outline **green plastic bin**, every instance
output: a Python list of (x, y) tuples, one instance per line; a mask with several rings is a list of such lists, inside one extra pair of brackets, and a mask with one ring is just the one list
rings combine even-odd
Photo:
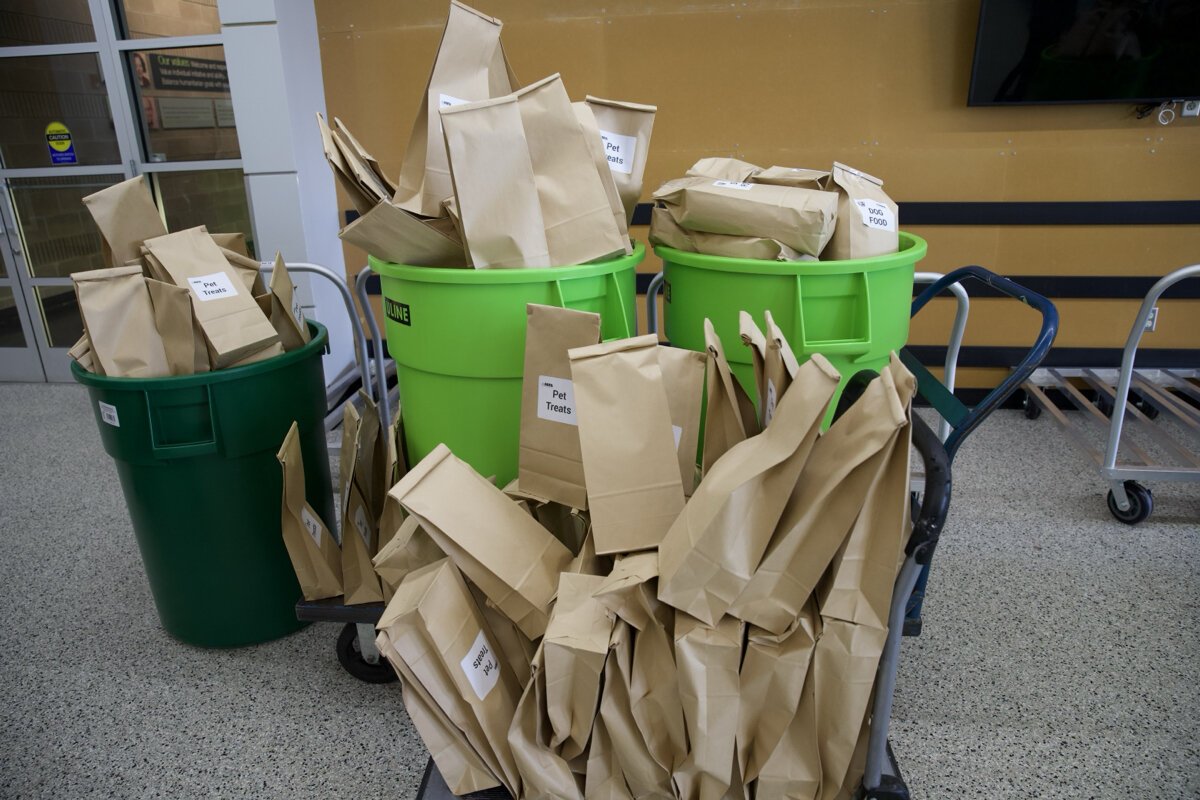
[(631, 337), (636, 329), (636, 266), (644, 259), (645, 249), (638, 243), (633, 254), (585, 265), (534, 269), (456, 269), (401, 265), (369, 257), (370, 267), (380, 275), (388, 349), (396, 367), (409, 463), (413, 465), (442, 442), (483, 476), (494, 476), (501, 486), (516, 477), (527, 304), (532, 303), (599, 313), (604, 339)]
[(75, 380), (87, 387), (104, 448), (114, 460), (160, 619), (166, 631), (186, 643), (204, 647), (231, 647), (267, 641), (300, 629), (294, 609), (302, 594), (281, 537), (282, 476), (276, 454), (294, 419), (299, 426), (308, 501), (331, 528), (336, 531), (324, 421), (326, 402), (322, 357), (328, 341), (325, 327), (309, 321), (312, 340), (305, 347), (258, 363), (191, 376), (145, 379), (104, 377), (71, 365)]
[(907, 343), (915, 264), (927, 254), (927, 243), (920, 237), (901, 231), (898, 253), (857, 260), (806, 262), (783, 262), (728, 258), (681, 251), (663, 245), (654, 249), (663, 261), (665, 333), (673, 345), (704, 352), (704, 318), (711, 319), (732, 370), (751, 397), (757, 399), (750, 350), (740, 341), (739, 310), (750, 312), (765, 333), (765, 310), (769, 310), (801, 363), (816, 352), (825, 355), (842, 375), (842, 385), (860, 369), (878, 370), (887, 364), (890, 352), (902, 348)]

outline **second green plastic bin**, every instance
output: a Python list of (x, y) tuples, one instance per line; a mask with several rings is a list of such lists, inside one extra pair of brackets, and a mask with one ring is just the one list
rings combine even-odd
[(322, 358), (327, 342), (326, 328), (310, 321), (311, 342), (302, 348), (254, 364), (190, 376), (143, 379), (105, 377), (71, 365), (74, 378), (86, 387), (104, 447), (115, 463), (158, 613), (166, 631), (186, 643), (207, 647), (228, 647), (262, 642), (288, 634), (306, 625), (296, 620), (295, 605), (302, 595), (281, 535), (282, 474), (276, 455), (293, 420), (298, 423), (304, 466), (307, 499), (332, 530), (336, 530), (324, 422), (326, 403)]
[(483, 476), (495, 476), (500, 487), (516, 477), (527, 304), (532, 303), (600, 313), (602, 337), (608, 339), (632, 336), (636, 327), (635, 272), (646, 251), (639, 243), (633, 254), (585, 265), (534, 269), (454, 269), (401, 265), (369, 258), (370, 267), (380, 275), (389, 354), (394, 359), (410, 466), (443, 442)]
[(819, 351), (842, 373), (842, 386), (858, 370), (883, 368), (892, 350), (899, 350), (907, 343), (915, 264), (926, 255), (927, 243), (920, 237), (901, 231), (898, 253), (857, 260), (805, 262), (782, 262), (729, 258), (686, 252), (667, 247), (654, 248), (663, 261), (665, 333), (673, 345), (704, 352), (704, 318), (711, 319), (731, 368), (751, 397), (758, 401), (749, 349), (740, 341), (739, 312), (745, 309), (766, 333), (764, 311), (769, 310), (801, 363)]

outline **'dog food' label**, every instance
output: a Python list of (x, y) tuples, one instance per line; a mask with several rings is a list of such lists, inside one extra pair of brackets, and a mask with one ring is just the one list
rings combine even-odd
[(858, 209), (864, 225), (873, 228), (893, 232), (896, 228), (896, 220), (894, 212), (884, 204), (875, 200), (857, 199), (853, 201)]

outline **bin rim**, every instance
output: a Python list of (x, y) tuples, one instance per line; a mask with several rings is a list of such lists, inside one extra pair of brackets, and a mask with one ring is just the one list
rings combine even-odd
[(645, 247), (641, 242), (633, 241), (635, 252), (588, 264), (543, 268), (485, 269), (432, 267), (400, 264), (379, 259), (368, 254), (368, 265), (383, 278), (397, 278), (419, 282), (443, 284), (496, 284), (539, 283), (562, 279), (590, 277), (614, 273), (636, 265), (644, 259)]
[(895, 268), (914, 264), (925, 257), (928, 243), (921, 237), (904, 231), (899, 231), (900, 248), (897, 252), (861, 259), (842, 260), (785, 262), (725, 257), (678, 250), (664, 245), (655, 246), (654, 251), (664, 262), (723, 272), (789, 275), (822, 275), (856, 273)]
[(204, 385), (209, 385), (258, 376), (289, 366), (312, 356), (314, 351), (323, 351), (327, 346), (328, 332), (325, 326), (311, 319), (306, 319), (312, 334), (310, 341), (303, 347), (260, 362), (185, 376), (169, 376), (149, 378), (139, 378), (104, 376), (85, 370), (75, 361), (71, 361), (70, 368), (74, 379), (84, 386), (108, 389), (142, 391), (181, 389)]

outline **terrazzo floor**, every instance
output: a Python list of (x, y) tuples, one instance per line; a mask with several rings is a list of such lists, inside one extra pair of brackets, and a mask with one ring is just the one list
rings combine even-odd
[[(957, 457), (952, 510), (931, 582), (923, 636), (904, 642), (892, 738), (914, 798), (1192, 798), (1200, 795), (1200, 496), (1195, 486), (1156, 484), (1154, 517), (1135, 529), (1114, 522), (1104, 507), (1100, 481), (1049, 417), (1030, 423), (1017, 412), (1003, 411), (974, 434)], [(344, 673), (333, 655), (337, 627), (319, 624), (266, 645), (226, 651), (199, 650), (174, 641), (159, 627), (112, 465), (100, 445), (85, 393), (77, 386), (0, 384), (0, 798), (414, 797), (426, 756), (402, 708), (398, 687), (361, 684)]]

